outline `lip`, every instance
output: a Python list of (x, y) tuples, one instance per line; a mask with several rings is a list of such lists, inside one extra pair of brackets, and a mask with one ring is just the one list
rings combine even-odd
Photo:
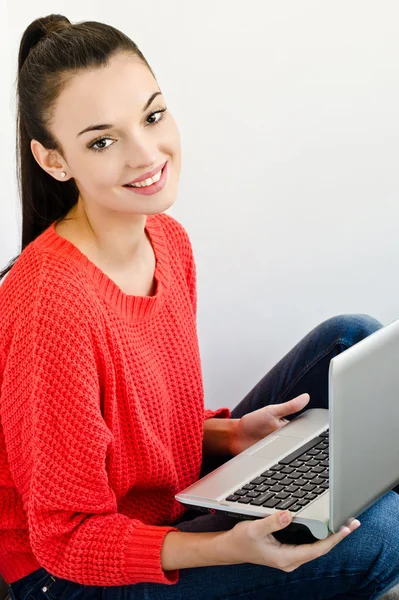
[(162, 169), (160, 179), (156, 182), (149, 186), (143, 187), (130, 187), (124, 186), (124, 189), (135, 194), (148, 196), (156, 194), (162, 190), (165, 186), (167, 182), (168, 176), (168, 160)]
[(156, 174), (162, 169), (163, 169), (167, 161), (164, 162), (164, 163), (150, 171), (144, 174), (133, 180), (128, 182), (124, 185), (137, 183), (145, 180), (152, 177)]

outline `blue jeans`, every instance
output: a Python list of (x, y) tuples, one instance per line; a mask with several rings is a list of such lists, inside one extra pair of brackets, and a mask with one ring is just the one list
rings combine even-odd
[[(335, 547), (327, 554), (288, 573), (273, 568), (247, 563), (236, 565), (181, 569), (179, 583), (172, 585), (148, 583), (120, 586), (87, 586), (52, 576), (43, 568), (11, 585), (12, 600), (34, 600), (45, 597), (51, 600), (87, 598), (107, 600), (198, 600), (250, 600), (263, 598), (269, 600), (306, 600), (335, 598), (337, 600), (376, 599), (399, 582), (399, 496), (392, 490), (360, 516), (361, 527)], [(232, 417), (237, 418), (266, 405), (287, 401), (305, 392), (310, 393), (310, 404), (305, 408), (328, 407), (328, 374), (329, 362), (333, 357), (380, 328), (382, 324), (367, 315), (341, 315), (325, 321), (315, 328), (294, 347), (252, 390), (232, 411)], [(220, 515), (201, 515), (189, 510), (175, 525), (182, 531), (217, 531), (231, 528), (237, 523), (234, 519)], [(231, 457), (206, 458), (203, 462), (202, 475)], [(41, 592), (44, 585), (48, 591)]]

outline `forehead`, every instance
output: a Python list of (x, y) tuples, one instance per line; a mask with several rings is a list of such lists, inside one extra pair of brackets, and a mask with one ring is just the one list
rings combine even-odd
[(159, 88), (149, 69), (139, 58), (121, 54), (112, 58), (108, 66), (82, 72), (73, 77), (58, 98), (53, 115), (53, 125), (57, 131), (71, 129), (73, 122), (73, 131), (79, 131), (91, 123), (109, 122), (113, 123), (122, 119), (127, 115), (131, 116), (133, 111), (141, 112), (149, 97)]

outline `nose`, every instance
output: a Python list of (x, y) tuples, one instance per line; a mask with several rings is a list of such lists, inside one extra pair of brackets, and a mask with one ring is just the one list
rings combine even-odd
[(145, 138), (136, 136), (132, 143), (128, 147), (128, 151), (127, 166), (133, 170), (150, 167), (155, 165), (157, 158), (157, 152), (153, 141)]

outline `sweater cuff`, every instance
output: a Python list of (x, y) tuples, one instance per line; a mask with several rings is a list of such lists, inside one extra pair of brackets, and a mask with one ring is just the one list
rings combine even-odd
[(164, 539), (167, 533), (180, 530), (172, 526), (157, 526), (147, 525), (136, 521), (128, 539), (125, 557), (126, 559), (126, 574), (129, 580), (132, 584), (139, 583), (151, 583), (174, 584), (178, 582), (179, 578), (179, 570), (164, 571), (162, 568), (161, 557), (161, 551)]
[(204, 416), (204, 420), (206, 420), (210, 418), (231, 418), (231, 412), (229, 408), (220, 408), (216, 410), (205, 409)]

